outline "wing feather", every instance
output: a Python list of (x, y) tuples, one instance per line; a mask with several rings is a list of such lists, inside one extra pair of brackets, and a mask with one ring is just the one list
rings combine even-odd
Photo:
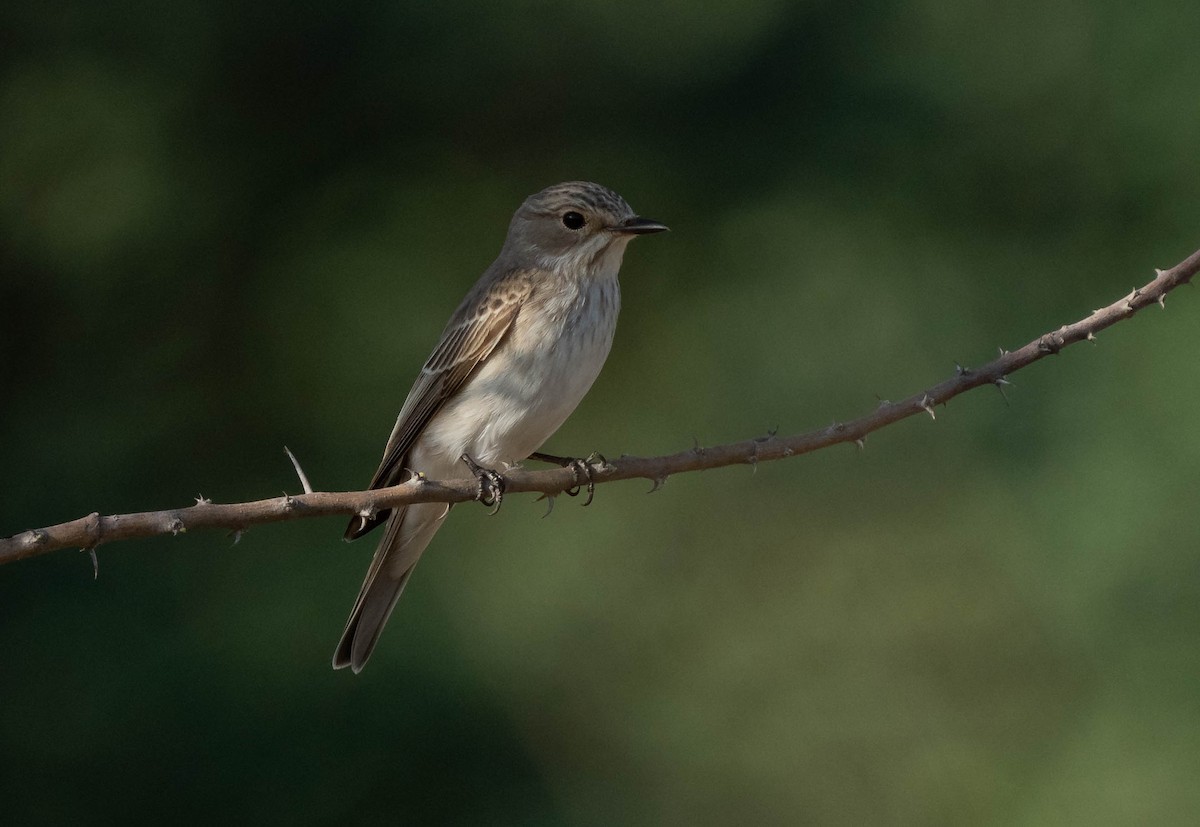
[[(462, 386), (474, 371), (503, 339), (511, 327), (522, 305), (533, 291), (529, 271), (516, 270), (494, 279), (483, 278), (466, 298), (449, 322), (433, 352), (427, 360), (406, 399), (384, 451), (384, 456), (369, 485), (369, 489), (388, 487), (403, 481), (404, 461), (420, 433), (436, 413)], [(370, 519), (353, 518), (346, 532), (346, 539), (353, 539), (366, 533), (388, 517), (388, 512), (382, 512)]]

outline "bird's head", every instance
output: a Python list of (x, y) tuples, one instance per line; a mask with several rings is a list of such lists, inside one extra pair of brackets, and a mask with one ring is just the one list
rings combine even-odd
[(659, 222), (638, 216), (621, 196), (606, 187), (590, 182), (567, 182), (549, 187), (527, 198), (513, 217), (505, 247), (511, 254), (552, 270), (588, 268), (598, 264), (619, 264), (626, 244), (636, 235), (667, 231), (667, 227)]

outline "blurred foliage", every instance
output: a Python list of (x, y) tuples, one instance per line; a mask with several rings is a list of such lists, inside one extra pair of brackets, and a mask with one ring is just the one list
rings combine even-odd
[[(1190, 46), (1200, 18), (1196, 4), (901, 2), (436, 3), (267, 3), (8, 3), (0, 12), (0, 468), (0, 533), (84, 515), (267, 496), (297, 486), (281, 446), (295, 448), (318, 488), (351, 489), (365, 484), (408, 385), (452, 308), (498, 249), (510, 213), (527, 193), (571, 177), (603, 181), (675, 232), (633, 244), (624, 269), (625, 309), (612, 358), (592, 393), (547, 450), (647, 453), (822, 425), (919, 388), (1105, 304), (1200, 244), (1200, 80)], [(1018, 376), (1007, 403), (984, 389), (871, 437), (864, 452), (838, 449), (783, 463), (676, 477), (652, 499), (636, 483), (603, 487), (590, 510), (515, 498), (496, 519), (464, 506), (438, 537), (365, 674), (355, 678), (326, 666), (374, 543), (341, 546), (337, 519), (255, 529), (239, 543), (211, 533), (101, 548), (98, 583), (85, 555), (62, 553), (0, 569), (0, 795), (11, 824), (126, 822), (131, 815), (189, 821), (588, 824), (1194, 824), (1200, 805), (1200, 545), (1195, 298), (1188, 293)]]

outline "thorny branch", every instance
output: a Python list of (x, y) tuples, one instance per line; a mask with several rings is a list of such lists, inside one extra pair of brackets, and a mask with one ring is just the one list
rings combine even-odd
[[(784, 437), (773, 434), (718, 446), (694, 447), (675, 454), (653, 457), (623, 456), (612, 462), (599, 460), (591, 466), (595, 483), (641, 478), (651, 481), (656, 491), (671, 474), (742, 464), (754, 464), (803, 454), (840, 443), (861, 443), (869, 433), (915, 414), (935, 415), (935, 407), (962, 393), (985, 384), (1003, 389), (1009, 375), (1076, 342), (1095, 339), (1096, 333), (1155, 303), (1165, 308), (1165, 295), (1179, 285), (1189, 283), (1200, 269), (1200, 249), (1174, 267), (1157, 273), (1154, 280), (1081, 320), (1045, 334), (1014, 351), (1001, 351), (998, 358), (974, 370), (959, 366), (952, 377), (897, 402), (883, 401), (870, 414), (805, 433)], [(418, 475), (403, 484), (381, 490), (337, 493), (311, 492), (297, 461), (291, 457), (306, 493), (242, 503), (218, 504), (200, 496), (194, 506), (151, 512), (105, 516), (95, 513), (62, 524), (26, 531), (0, 540), (0, 565), (70, 547), (93, 551), (103, 543), (220, 527), (238, 535), (250, 526), (318, 516), (369, 514), (407, 504), (431, 502), (457, 503), (476, 499), (479, 483), (473, 478), (437, 482)], [(507, 493), (540, 492), (550, 498), (577, 486), (577, 473), (569, 467), (537, 471), (513, 469), (503, 473)]]

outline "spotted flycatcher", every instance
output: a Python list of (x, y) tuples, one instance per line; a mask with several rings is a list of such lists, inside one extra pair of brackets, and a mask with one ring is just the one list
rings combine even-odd
[[(665, 225), (636, 215), (620, 195), (595, 183), (571, 182), (555, 185), (527, 198), (513, 216), (503, 248), (454, 313), (406, 399), (369, 488), (374, 489), (397, 485), (419, 472), (433, 479), (453, 478), (465, 461), (481, 478), (481, 496), (486, 477), (494, 487), (499, 477), (487, 471), (528, 458), (557, 430), (592, 385), (610, 350), (620, 305), (618, 273), (627, 243), (636, 235), (665, 231)], [(413, 504), (352, 520), (344, 536), (350, 541), (385, 523), (384, 531), (333, 658), (334, 669), (349, 666), (356, 674), (364, 667), (420, 557), (450, 510), (446, 503)]]

